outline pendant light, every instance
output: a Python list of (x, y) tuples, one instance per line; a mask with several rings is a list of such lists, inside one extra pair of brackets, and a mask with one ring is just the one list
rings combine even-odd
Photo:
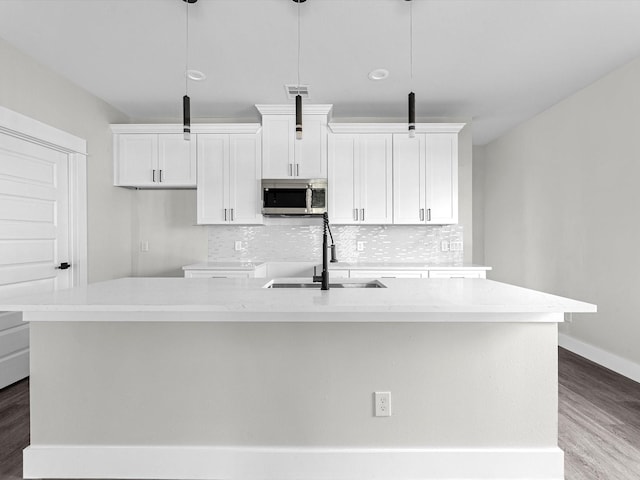
[[(409, 138), (415, 138), (415, 94), (412, 90), (408, 95), (408, 130)], [(412, 0), (405, 0), (410, 2), (410, 26), (409, 28), (410, 34), (410, 86), (413, 87), (413, 5)]]
[[(302, 120), (302, 97), (299, 92), (295, 98), (295, 121), (296, 139), (301, 141), (303, 137)], [(300, 4), (307, 0), (293, 0), (297, 5), (297, 38), (298, 42), (297, 51), (297, 82), (298, 92), (300, 91)]]
[(184, 140), (190, 141), (191, 137), (191, 122), (190, 101), (190, 97), (188, 96), (189, 74), (189, 4), (197, 3), (197, 0), (183, 0), (186, 4), (186, 30), (185, 67), (185, 94), (183, 97), (183, 126)]

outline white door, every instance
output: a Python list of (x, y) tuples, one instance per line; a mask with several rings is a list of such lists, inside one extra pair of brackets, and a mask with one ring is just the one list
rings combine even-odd
[(228, 223), (230, 216), (228, 205), (228, 193), (229, 175), (228, 168), (229, 146), (229, 134), (197, 134), (197, 224), (223, 224)]
[(118, 163), (116, 185), (129, 186), (154, 186), (159, 179), (159, 175), (157, 162), (158, 154), (158, 134), (119, 134), (117, 137), (117, 147), (118, 151), (116, 156)]
[(427, 223), (434, 224), (456, 224), (458, 220), (458, 173), (457, 134), (444, 133), (440, 134), (426, 134), (426, 193)]
[(185, 141), (183, 134), (160, 134), (158, 137), (158, 166), (159, 172), (157, 178), (158, 182), (167, 186), (172, 186), (187, 187), (196, 185), (196, 152), (195, 141)]
[[(71, 263), (69, 241), (69, 182), (67, 154), (8, 135), (0, 132), (0, 297), (51, 291), (71, 287), (71, 268), (63, 269), (57, 268), (63, 263)], [(28, 375), (28, 326), (20, 321), (19, 314), (0, 312), (0, 388)]]

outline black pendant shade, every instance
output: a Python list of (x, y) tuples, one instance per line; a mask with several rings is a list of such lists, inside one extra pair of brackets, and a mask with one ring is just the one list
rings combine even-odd
[(300, 140), (303, 138), (302, 121), (302, 97), (298, 94), (295, 98), (296, 103), (295, 106), (296, 131), (296, 139)]
[(190, 108), (190, 99), (188, 95), (183, 95), (183, 124), (184, 140), (190, 140), (191, 127)]
[(415, 135), (415, 96), (414, 92), (410, 92), (408, 96), (408, 127), (409, 137), (414, 139)]

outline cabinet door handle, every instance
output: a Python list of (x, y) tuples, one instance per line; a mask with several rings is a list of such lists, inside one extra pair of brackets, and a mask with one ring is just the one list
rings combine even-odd
[(155, 175), (156, 177), (156, 171), (154, 168), (152, 171), (152, 182), (156, 183)]
[(354, 209), (354, 220), (357, 221), (358, 221), (358, 209)]
[(227, 210), (225, 207), (224, 212), (224, 220), (227, 221)]
[(365, 208), (361, 209), (361, 221), (364, 221), (365, 219), (365, 209), (363, 209)]
[(159, 182), (162, 183), (163, 181), (163, 173), (162, 175), (163, 170), (161, 168), (159, 171)]
[(431, 208), (427, 209), (427, 221), (431, 221), (431, 209), (429, 209)]
[(289, 176), (293, 176), (293, 165), (291, 164), (289, 164)]
[(420, 221), (424, 221), (425, 220), (424, 216), (425, 210), (424, 208), (421, 208), (419, 214)]
[(299, 164), (296, 164), (295, 168), (296, 176), (299, 176)]
[(230, 210), (230, 220), (233, 221), (234, 221), (234, 210), (232, 207)]

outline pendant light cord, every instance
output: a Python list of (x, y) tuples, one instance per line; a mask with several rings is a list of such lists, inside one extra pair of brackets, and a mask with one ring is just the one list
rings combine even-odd
[(186, 1), (186, 38), (185, 44), (186, 48), (185, 59), (185, 94), (188, 95), (188, 89), (189, 79), (188, 75), (189, 65), (189, 11), (189, 3), (190, 2)]
[(410, 35), (410, 73), (411, 87), (413, 87), (413, 1), (410, 0), (410, 29), (409, 27)]
[(298, 42), (297, 65), (297, 85), (299, 91), (300, 85), (300, 65), (301, 51), (300, 28), (300, 1), (298, 0), (297, 3), (297, 30)]

